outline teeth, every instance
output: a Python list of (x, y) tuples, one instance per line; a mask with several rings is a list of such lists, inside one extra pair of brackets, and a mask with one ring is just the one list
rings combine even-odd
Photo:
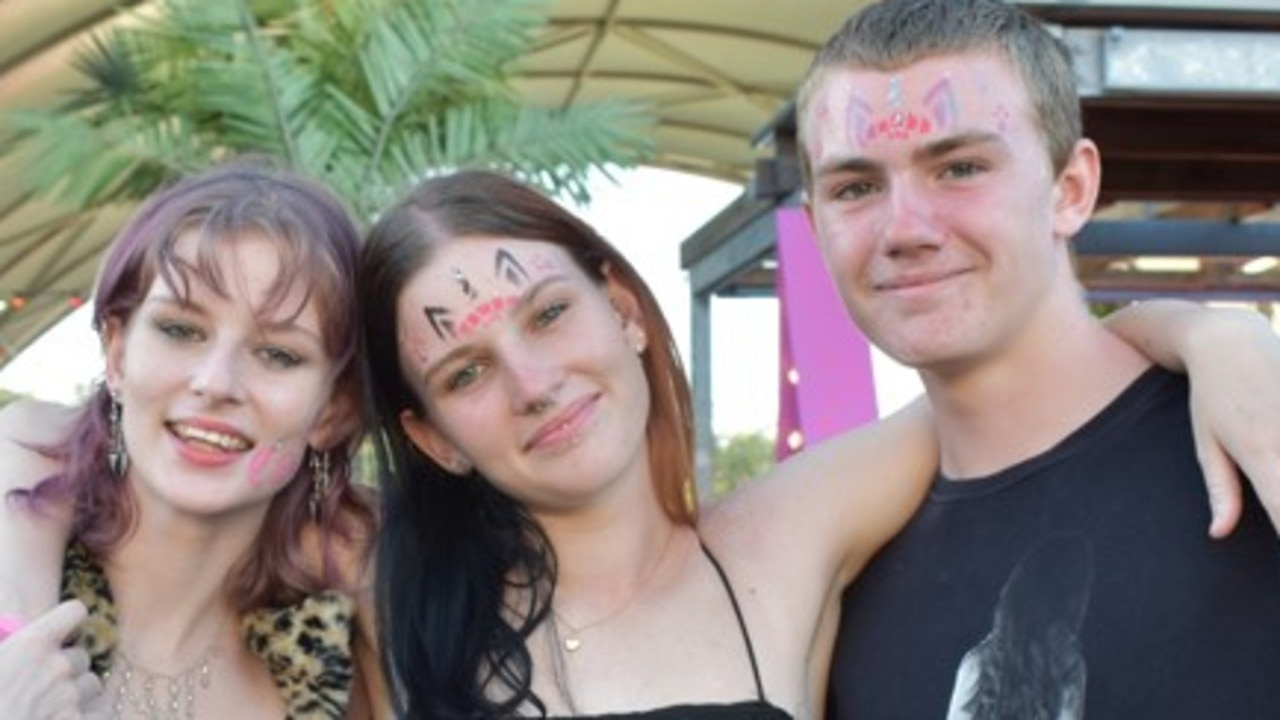
[(180, 425), (173, 425), (173, 431), (180, 437), (187, 440), (194, 440), (223, 449), (230, 451), (241, 451), (249, 449), (249, 443), (242, 438), (199, 428)]

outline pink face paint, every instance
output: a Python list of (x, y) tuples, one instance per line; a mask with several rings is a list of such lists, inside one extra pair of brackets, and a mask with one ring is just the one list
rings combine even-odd
[(999, 104), (994, 111), (995, 119), (997, 130), (1000, 134), (1007, 134), (1009, 130), (1011, 118), (1010, 110), (1003, 104)]
[(894, 75), (890, 77), (887, 101), (888, 101), (890, 112), (896, 114), (902, 112), (902, 80), (900, 75)]
[(556, 271), (558, 267), (546, 254), (539, 252), (532, 255), (530, 259), (530, 266), (541, 276), (548, 275)]
[(2, 642), (10, 636), (23, 628), (27, 624), (24, 618), (15, 614), (4, 614), (0, 616), (0, 642)]
[(935, 132), (950, 129), (956, 123), (957, 111), (954, 92), (949, 78), (943, 78), (926, 92), (923, 99), (924, 107), (922, 113), (901, 110), (901, 80), (895, 76), (890, 79), (889, 113), (878, 115), (870, 104), (855, 95), (851, 95), (846, 113), (849, 141), (857, 147), (864, 147), (872, 143), (891, 140), (903, 140), (930, 135)]
[(419, 333), (402, 330), (398, 334), (398, 340), (400, 347), (404, 348), (411, 359), (415, 361), (420, 367), (428, 365), (431, 357), (429, 351), (430, 340)]
[(958, 116), (958, 112), (954, 90), (950, 78), (945, 77), (928, 90), (924, 97), (925, 106), (929, 110), (937, 129), (943, 131), (951, 129), (956, 123)]
[(470, 313), (466, 317), (458, 327), (457, 332), (458, 337), (464, 337), (477, 330), (490, 325), (503, 317), (519, 303), (519, 297), (514, 295), (507, 295), (493, 298), (479, 305)]
[(505, 319), (522, 302), (522, 293), (530, 284), (563, 271), (564, 262), (530, 243), (514, 243), (511, 249), (499, 245), (489, 257), (468, 259), (439, 269), (434, 277), (451, 287), (449, 291), (424, 293), (423, 301), (436, 304), (422, 304), (417, 311), (426, 322), (404, 318), (399, 327), (398, 337), (403, 359), (419, 369), (429, 368), (434, 359), (449, 351), (453, 343), (470, 339), (475, 333)]
[(821, 158), (823, 154), (822, 129), (826, 127), (830, 117), (830, 107), (825, 96), (819, 103), (814, 113), (814, 117), (810, 124), (809, 141), (809, 148), (810, 156), (814, 158)]
[(252, 454), (249, 463), (247, 480), (250, 486), (255, 488), (280, 486), (285, 484), (297, 473), (302, 457), (302, 449), (290, 447), (281, 441), (256, 448)]
[(856, 148), (862, 148), (875, 139), (876, 135), (874, 126), (873, 109), (870, 105), (855, 95), (851, 95), (846, 113), (847, 119), (848, 137), (851, 144)]

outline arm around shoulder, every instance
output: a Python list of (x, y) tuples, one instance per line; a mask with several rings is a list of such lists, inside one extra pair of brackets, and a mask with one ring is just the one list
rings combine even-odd
[(35, 448), (52, 444), (62, 439), (69, 430), (76, 416), (75, 409), (37, 401), (19, 400), (0, 409), (0, 491), (5, 500), (0, 506), (0, 613), (13, 613), (26, 617), (34, 617), (53, 607), (57, 602), (62, 560), (71, 529), (71, 504), (44, 506), (38, 511), (11, 496), (12, 491), (31, 489), (61, 469), (56, 461), (41, 454)]
[(795, 562), (797, 558), (820, 559), (838, 576), (841, 586), (850, 582), (868, 559), (901, 529), (918, 507), (936, 472), (938, 461), (937, 441), (928, 405), (922, 398), (885, 419), (833, 436), (779, 463), (771, 472), (741, 488), (708, 514), (707, 521), (738, 536), (745, 532), (758, 536), (764, 546), (779, 548)]
[(1214, 518), (1209, 532), (1218, 538), (1229, 534), (1242, 510), (1240, 472), (1248, 477), (1276, 527), (1280, 527), (1280, 433), (1275, 432), (1280, 425), (1280, 338), (1261, 314), (1242, 310), (1210, 308), (1186, 301), (1162, 300), (1139, 303), (1117, 313), (1106, 321), (1109, 328), (1156, 362), (1172, 370), (1185, 371), (1190, 377), (1192, 418), (1198, 456), (1204, 472)]

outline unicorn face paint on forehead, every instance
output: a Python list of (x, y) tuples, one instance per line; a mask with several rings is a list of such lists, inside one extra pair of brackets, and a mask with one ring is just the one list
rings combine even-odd
[(817, 169), (830, 160), (866, 154), (876, 149), (918, 142), (927, 142), (970, 130), (1004, 133), (1011, 128), (1009, 103), (992, 102), (989, 82), (962, 62), (951, 62), (942, 58), (912, 65), (900, 71), (890, 73), (842, 67), (828, 68), (812, 98), (807, 130), (811, 165)]
[(501, 318), (518, 304), (520, 293), (533, 279), (523, 261), (505, 247), (500, 247), (493, 253), (492, 268), (489, 278), (482, 275), (473, 283), (468, 272), (457, 266), (450, 267), (450, 272), (462, 296), (457, 304), (433, 305), (423, 306), (423, 313), (439, 339), (463, 338)]
[(850, 95), (846, 116), (850, 141), (857, 147), (865, 147), (878, 142), (910, 139), (944, 132), (953, 128), (956, 121), (956, 101), (950, 78), (944, 77), (924, 92), (922, 101), (911, 110), (903, 109), (902, 76), (895, 75), (890, 78), (888, 95), (885, 105), (880, 109), (855, 94)]
[(399, 334), (402, 357), (416, 367), (425, 368), (455, 345), (468, 340), (478, 332), (503, 320), (519, 305), (528, 289), (549, 276), (563, 272), (564, 267), (534, 243), (506, 242), (477, 253), (478, 245), (463, 241), (445, 246), (444, 251), (450, 253), (450, 259), (440, 259), (440, 266), (429, 266), (421, 271), (422, 281), (412, 280), (402, 297)]

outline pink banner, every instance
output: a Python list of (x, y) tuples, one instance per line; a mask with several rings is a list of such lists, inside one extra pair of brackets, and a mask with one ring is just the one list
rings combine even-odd
[(850, 320), (824, 266), (821, 254), (801, 208), (783, 208), (776, 212), (778, 244), (777, 290), (780, 310), (780, 392), (777, 455), (779, 459), (841, 431), (878, 418), (868, 341)]

